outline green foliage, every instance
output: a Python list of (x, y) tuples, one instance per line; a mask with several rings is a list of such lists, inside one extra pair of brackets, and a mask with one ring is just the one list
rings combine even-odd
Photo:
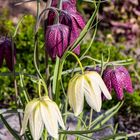
[(126, 107), (129, 114), (131, 112), (140, 113), (139, 109), (140, 107), (140, 94), (138, 90), (136, 90), (136, 92), (135, 90), (133, 94), (129, 94), (125, 95), (125, 101), (126, 103), (124, 105), (125, 109)]
[[(123, 46), (116, 46), (118, 47), (114, 46), (108, 45), (102, 42), (97, 41), (93, 41), (95, 42), (93, 43), (91, 48), (88, 53), (88, 55), (89, 55), (97, 59), (101, 60), (102, 59), (102, 55), (103, 53), (104, 61), (106, 61), (108, 57), (108, 52), (110, 49), (111, 54), (110, 57), (110, 61), (120, 60), (124, 59), (128, 59), (120, 53), (124, 48)], [(82, 52), (87, 48), (89, 44), (88, 43), (83, 45), (82, 46)]]
[(0, 36), (4, 36), (2, 35), (6, 36), (9, 35), (7, 36), (11, 36), (12, 32), (13, 34), (14, 28), (13, 24), (11, 20), (7, 20), (9, 15), (8, 12), (8, 10), (7, 9), (3, 9), (3, 11), (0, 17)]

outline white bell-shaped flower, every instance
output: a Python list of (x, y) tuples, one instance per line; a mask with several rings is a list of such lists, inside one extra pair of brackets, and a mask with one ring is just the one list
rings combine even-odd
[(102, 99), (101, 94), (102, 92), (104, 94), (106, 98), (110, 100), (112, 98), (106, 86), (101, 77), (97, 72), (93, 71), (88, 71), (83, 74), (76, 74), (70, 81), (68, 87), (68, 95), (69, 103), (73, 110), (75, 115), (77, 116), (82, 112), (84, 103), (84, 96), (89, 106), (95, 110), (95, 111), (100, 112), (102, 103)]
[(46, 128), (50, 136), (54, 137), (54, 138), (58, 139), (58, 123), (64, 130), (65, 128), (62, 118), (61, 114), (57, 105), (56, 104), (56, 103), (49, 99), (50, 98), (46, 96), (39, 99), (35, 99), (29, 102), (26, 107), (25, 110), (24, 116), (22, 124), (21, 135), (25, 133), (28, 122), (29, 120), (29, 125), (32, 136), (34, 140), (39, 140), (41, 137), (44, 127)]

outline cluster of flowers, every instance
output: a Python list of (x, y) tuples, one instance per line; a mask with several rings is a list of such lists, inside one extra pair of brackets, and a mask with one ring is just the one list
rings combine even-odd
[[(113, 88), (117, 95), (118, 99), (122, 100), (123, 98), (123, 88), (132, 94), (133, 90), (132, 85), (129, 73), (128, 73), (127, 69), (122, 66), (118, 66), (120, 67), (112, 68), (108, 68), (104, 71), (103, 76), (103, 80), (102, 78), (98, 72), (94, 71), (86, 71), (82, 74), (75, 74), (75, 75), (69, 82), (68, 89), (67, 93), (70, 106), (73, 110), (76, 117), (77, 116), (83, 111), (84, 101), (84, 97), (91, 108), (98, 112), (100, 112), (102, 103), (102, 93), (108, 100), (112, 99), (110, 92), (111, 92)], [(26, 127), (29, 120), (29, 124), (32, 135), (34, 139), (35, 140), (39, 140), (42, 134), (44, 126), (45, 126), (50, 136), (54, 137), (54, 138), (58, 139), (58, 123), (64, 130), (65, 128), (61, 114), (58, 107), (55, 102), (54, 102), (48, 98), (50, 97), (45, 96), (44, 97), (30, 101), (27, 105), (25, 109), (25, 113), (22, 127), (21, 134), (25, 133)]]
[[(63, 0), (62, 3), (62, 9), (60, 12), (60, 14), (58, 18), (53, 11), (50, 11), (48, 17), (46, 21), (46, 28), (45, 35), (46, 45), (46, 49), (49, 55), (52, 59), (53, 60), (55, 60), (57, 55), (60, 59), (70, 44), (74, 43), (74, 42), (78, 37), (82, 29), (84, 28), (85, 24), (85, 23), (81, 15), (77, 12), (76, 7), (76, 1), (68, 0)], [(80, 54), (80, 46), (78, 45), (74, 50), (74, 51), (77, 55)], [(58, 1), (54, 0), (53, 2), (52, 0), (52, 7), (56, 8), (58, 4)], [(60, 20), (56, 23), (55, 22), (56, 18)]]
[[(102, 100), (102, 94), (109, 100), (112, 98), (110, 94), (113, 88), (119, 100), (123, 100), (123, 88), (130, 93), (134, 92), (133, 91), (132, 85), (131, 81), (130, 76), (126, 68), (122, 66), (112, 68), (110, 67), (104, 70), (102, 78), (98, 72), (100, 71), (90, 71), (86, 70), (82, 75), (81, 73), (75, 74), (73, 78), (69, 82), (67, 95), (68, 95), (69, 104), (73, 110), (75, 115), (78, 116), (82, 112), (84, 105), (84, 97), (91, 108), (98, 112), (101, 110)], [(51, 11), (50, 10), (49, 15), (46, 21), (47, 26), (45, 32), (45, 39), (46, 49), (50, 57), (55, 60), (57, 56), (61, 58), (67, 49), (78, 37), (81, 31), (85, 27), (85, 23), (81, 15), (77, 12), (76, 7), (76, 2), (71, 0), (62, 0), (62, 9), (59, 16), (59, 22), (55, 22), (56, 17), (55, 12)], [(28, 122), (29, 121), (30, 130), (34, 140), (39, 140), (43, 132), (45, 126), (50, 136), (54, 137), (54, 138), (58, 139), (58, 123), (64, 130), (65, 128), (61, 114), (59, 109), (55, 102), (51, 101), (48, 96), (44, 96), (33, 100), (28, 103), (25, 109), (24, 117), (21, 132), (21, 136), (25, 133)], [(12, 40), (6, 37), (2, 37), (0, 40), (0, 68), (2, 65), (4, 57), (5, 58), (7, 66), (12, 72), (13, 66), (15, 62), (15, 45), (12, 45)], [(79, 44), (74, 50), (75, 54), (80, 54), (80, 47)], [(53, 1), (51, 6), (56, 8), (58, 4), (58, 1)]]
[[(77, 116), (82, 112), (84, 104), (84, 97), (91, 108), (98, 112), (101, 110), (102, 100), (102, 94), (108, 99), (110, 100), (112, 98), (110, 94), (113, 88), (116, 93), (119, 100), (123, 100), (123, 88), (130, 93), (134, 92), (133, 91), (132, 85), (131, 81), (130, 76), (126, 68), (122, 66), (118, 66), (120, 67), (116, 67), (112, 68), (110, 67), (104, 70), (102, 78), (99, 73), (99, 68), (96, 73), (96, 71), (86, 71), (82, 74), (76, 74), (70, 81), (68, 87), (68, 95), (69, 103), (74, 112), (75, 115)], [(39, 140), (43, 132), (43, 131), (44, 125), (50, 135), (51, 136), (57, 139), (58, 137), (58, 123), (64, 130), (65, 128), (61, 114), (58, 107), (54, 101), (50, 100), (48, 96), (44, 96), (44, 97), (30, 101), (27, 105), (25, 109), (25, 113), (22, 127), (21, 134), (25, 133), (27, 124), (29, 120), (29, 124), (30, 128), (34, 140)], [(5, 58), (7, 66), (12, 72), (13, 68), (12, 56), (14, 56), (14, 61), (15, 59), (15, 49), (12, 50), (12, 40), (6, 37), (2, 37), (1, 39), (0, 37), (0, 68), (2, 65), (4, 57)]]
[(117, 94), (117, 98), (120, 100), (122, 100), (124, 96), (123, 93), (123, 89), (130, 93), (133, 93), (133, 91), (131, 79), (129, 74), (126, 68), (122, 66), (118, 66), (120, 67), (112, 68), (110, 67), (104, 70), (102, 78), (101, 77), (99, 73), (98, 74), (99, 70), (97, 70), (98, 72), (94, 71), (87, 71), (83, 74), (77, 74), (70, 80), (68, 88), (68, 97), (70, 105), (72, 108), (76, 116), (80, 114), (82, 112), (83, 108), (84, 100), (84, 96), (89, 106), (95, 110), (95, 111), (100, 112), (102, 103), (102, 97), (105, 97), (110, 100), (111, 98), (111, 92), (113, 88), (116, 94)]

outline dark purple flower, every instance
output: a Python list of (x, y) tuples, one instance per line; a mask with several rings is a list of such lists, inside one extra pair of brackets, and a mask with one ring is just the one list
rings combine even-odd
[(120, 66), (118, 67), (113, 69), (109, 68), (106, 69), (103, 74), (103, 79), (107, 87), (110, 92), (111, 92), (113, 88), (116, 93), (117, 95), (117, 97), (120, 101), (121, 100), (122, 100), (124, 95), (123, 94), (123, 90), (124, 88), (127, 92), (132, 93), (133, 91), (131, 79), (129, 74), (126, 68), (122, 66)]
[[(70, 33), (68, 37), (69, 38), (69, 42), (67, 46), (69, 46), (69, 45), (74, 43), (74, 42), (78, 37), (82, 29), (84, 28), (85, 24), (85, 23), (81, 15), (77, 12), (75, 4), (76, 4), (76, 1), (74, 0), (73, 1), (63, 0), (62, 5), (62, 9), (63, 11), (61, 12), (60, 19), (60, 23), (68, 26), (69, 28)], [(49, 14), (48, 19), (46, 21), (46, 28), (49, 25), (53, 25), (55, 17), (55, 13), (52, 11), (50, 11)], [(80, 45), (78, 45), (74, 50), (74, 51), (78, 56), (80, 53)], [(53, 0), (55, 1), (52, 1), (52, 6), (56, 7), (57, 3), (57, 0)]]
[(69, 43), (69, 27), (65, 25), (59, 24), (55, 24), (53, 25), (47, 26), (45, 38), (46, 40), (45, 39), (46, 43), (46, 49), (48, 53), (52, 59), (53, 60), (55, 60), (56, 56), (60, 57), (60, 59), (67, 48)]
[[(8, 67), (11, 72), (13, 69), (13, 62), (15, 65), (15, 60), (16, 62), (15, 58), (16, 54), (15, 49), (15, 44), (14, 47), (14, 51), (13, 49), (14, 53), (14, 58), (12, 58), (12, 40), (10, 38), (6, 37), (1, 37), (0, 40), (0, 67), (2, 67), (3, 61), (5, 59), (7, 67)], [(14, 63), (13, 61), (14, 59)]]

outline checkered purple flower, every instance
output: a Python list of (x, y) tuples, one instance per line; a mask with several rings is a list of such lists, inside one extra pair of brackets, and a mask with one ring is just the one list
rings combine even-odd
[(57, 59), (56, 58), (56, 56), (60, 57), (61, 58), (67, 47), (68, 45), (69, 39), (68, 35), (69, 37), (69, 27), (65, 25), (59, 24), (55, 24), (53, 25), (47, 26), (46, 33), (46, 49), (48, 53), (52, 59), (53, 60)]
[(13, 71), (13, 64), (12, 60), (14, 60), (14, 64), (15, 64), (16, 59), (15, 58), (16, 54), (15, 49), (15, 44), (14, 47), (14, 59), (12, 57), (12, 40), (10, 38), (6, 37), (1, 37), (0, 40), (0, 69), (2, 66), (4, 58), (5, 59), (7, 67), (8, 67), (10, 71)]
[[(62, 11), (60, 17), (60, 21), (59, 21), (61, 25), (65, 25), (69, 27), (69, 32), (70, 32), (67, 36), (67, 40), (69, 40), (68, 45), (67, 43), (66, 49), (70, 44), (74, 43), (74, 42), (78, 37), (82, 29), (84, 28), (85, 24), (85, 23), (81, 15), (77, 12), (75, 4), (76, 4), (76, 1), (74, 0), (69, 1), (67, 0), (63, 0), (62, 5)], [(49, 25), (53, 25), (55, 17), (55, 13), (51, 11), (49, 13), (48, 19), (46, 21), (46, 28)], [(51, 58), (55, 59), (55, 54), (58, 54), (51, 48), (56, 48), (48, 45), (51, 43), (47, 43), (48, 47), (47, 45), (47, 51), (48, 49), (52, 51), (53, 55), (53, 58), (50, 54)], [(78, 45), (74, 50), (74, 51), (78, 56), (80, 53), (80, 45)], [(52, 1), (52, 6), (55, 7), (57, 6), (57, 0), (53, 0), (55, 1)], [(64, 51), (62, 51), (61, 56), (63, 55)], [(62, 44), (61, 42), (60, 44)], [(62, 48), (61, 46), (60, 48)], [(49, 50), (48, 52), (50, 52)], [(48, 35), (47, 36), (48, 38)], [(66, 39), (66, 36), (65, 37)], [(47, 41), (47, 38), (46, 39)]]
[(120, 67), (116, 67), (115, 69), (108, 68), (104, 71), (103, 75), (103, 79), (107, 87), (110, 92), (111, 92), (113, 88), (116, 93), (117, 95), (117, 97), (120, 101), (121, 100), (122, 100), (124, 96), (123, 91), (124, 88), (128, 93), (132, 93), (133, 91), (131, 79), (129, 74), (126, 68), (122, 66), (118, 66)]

